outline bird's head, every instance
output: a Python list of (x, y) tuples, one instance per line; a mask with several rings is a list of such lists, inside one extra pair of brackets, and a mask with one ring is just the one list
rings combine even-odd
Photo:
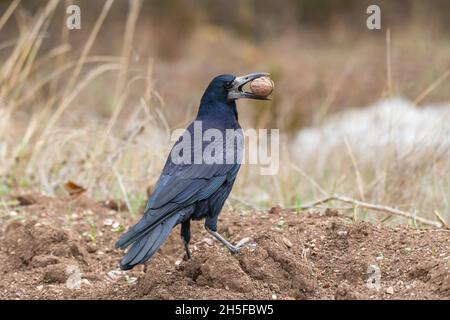
[(224, 101), (226, 100), (231, 102), (241, 98), (253, 99), (262, 100), (269, 100), (269, 98), (256, 95), (253, 93), (244, 91), (244, 86), (250, 82), (260, 77), (269, 76), (269, 73), (252, 73), (247, 75), (238, 77), (230, 74), (226, 74), (215, 77), (211, 82), (206, 90), (204, 95), (204, 99), (211, 100), (220, 100)]

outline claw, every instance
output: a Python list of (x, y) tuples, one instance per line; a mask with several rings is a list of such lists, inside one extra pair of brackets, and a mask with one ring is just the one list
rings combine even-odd
[(228, 248), (231, 254), (233, 254), (233, 255), (238, 253), (241, 248), (236, 246), (235, 246)]

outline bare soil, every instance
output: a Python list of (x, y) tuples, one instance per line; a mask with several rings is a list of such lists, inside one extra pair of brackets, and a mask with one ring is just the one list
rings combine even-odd
[(123, 205), (111, 201), (98, 203), (82, 195), (74, 197), (50, 198), (34, 193), (21, 193), (4, 198), (0, 226), (0, 299), (450, 299), (450, 232), (446, 230), (422, 230), (404, 226), (388, 227), (353, 221), (336, 211), (314, 212), (297, 212), (275, 209), (265, 212), (222, 212), (218, 230), (234, 243), (250, 236), (250, 245), (236, 255), (232, 255), (204, 231), (202, 222), (193, 223), (192, 260), (183, 261), (184, 252), (177, 228), (157, 254), (146, 265), (127, 272), (119, 271), (118, 264), (122, 252), (113, 248), (122, 230), (122, 226), (128, 227), (139, 218), (123, 210)]

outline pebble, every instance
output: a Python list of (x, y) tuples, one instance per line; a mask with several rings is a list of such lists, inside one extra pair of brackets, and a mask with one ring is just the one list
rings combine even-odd
[(290, 248), (292, 247), (292, 243), (289, 239), (285, 238), (282, 239), (284, 244), (289, 248)]
[(392, 286), (391, 286), (386, 289), (386, 293), (392, 295), (394, 292), (394, 290)]
[(209, 238), (210, 237), (205, 237), (204, 239), (203, 237), (203, 242), (210, 246), (214, 245), (213, 244), (213, 239)]
[(238, 246), (238, 247), (243, 245), (249, 242), (250, 240), (251, 242), (251, 238), (247, 237), (244, 238), (237, 243), (236, 246)]
[(115, 282), (124, 276), (124, 272), (120, 270), (112, 270), (107, 273), (107, 275), (108, 279)]
[(92, 283), (87, 279), (82, 279), (81, 282), (82, 285), (92, 286)]
[(109, 219), (105, 219), (103, 222), (103, 225), (107, 226), (111, 226), (116, 222), (112, 219), (108, 218)]

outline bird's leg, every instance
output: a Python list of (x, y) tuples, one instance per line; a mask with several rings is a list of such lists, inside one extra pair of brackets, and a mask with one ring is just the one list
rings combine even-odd
[(185, 253), (184, 260), (188, 260), (191, 258), (191, 254), (189, 249), (190, 233), (190, 219), (189, 219), (181, 223), (181, 237), (183, 241), (185, 250)]
[(191, 254), (189, 248), (189, 243), (183, 239), (184, 244), (185, 252), (184, 260), (188, 260), (191, 259)]
[(209, 227), (205, 226), (205, 229), (213, 236), (219, 241), (233, 254), (235, 254), (239, 252), (239, 250), (244, 246), (242, 245), (233, 245), (222, 236), (216, 231), (211, 230)]

